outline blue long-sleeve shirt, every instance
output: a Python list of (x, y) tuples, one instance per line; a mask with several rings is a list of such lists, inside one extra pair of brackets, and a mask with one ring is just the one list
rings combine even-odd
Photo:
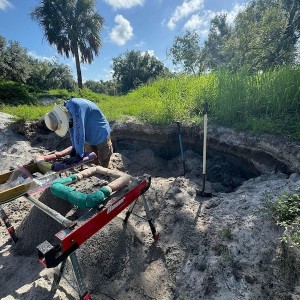
[(96, 145), (106, 140), (110, 133), (110, 128), (109, 124), (107, 120), (102, 112), (96, 104), (89, 100), (78, 98), (73, 98), (69, 100), (64, 102), (65, 107), (67, 108), (73, 120), (73, 127), (69, 128), (70, 138), (73, 146), (78, 154), (82, 157), (84, 154), (84, 144), (86, 143), (90, 145)]

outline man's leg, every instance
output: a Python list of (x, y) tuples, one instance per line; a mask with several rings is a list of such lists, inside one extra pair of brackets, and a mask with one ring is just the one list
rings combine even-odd
[[(93, 146), (91, 145), (85, 144), (85, 152), (89, 152), (87, 153), (93, 152), (97, 155), (98, 155), (97, 152), (97, 146)], [(94, 160), (93, 159), (93, 163), (98, 164), (98, 158)]]
[(99, 165), (103, 166), (103, 167), (107, 168), (109, 164), (110, 158), (113, 152), (113, 148), (112, 143), (110, 137), (108, 137), (105, 141), (97, 145), (97, 152), (96, 152), (98, 159)]

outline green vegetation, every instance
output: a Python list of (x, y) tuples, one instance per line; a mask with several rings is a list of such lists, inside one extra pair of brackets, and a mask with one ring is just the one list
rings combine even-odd
[(112, 68), (114, 72), (113, 76), (116, 80), (118, 82), (119, 90), (122, 94), (127, 93), (131, 90), (135, 89), (143, 84), (148, 83), (151, 79), (155, 79), (160, 76), (168, 72), (167, 71), (162, 62), (148, 52), (142, 53), (139, 51), (128, 51), (123, 54), (113, 59), (113, 64)]
[(36, 103), (36, 101), (33, 96), (31, 96), (26, 85), (19, 83), (10, 81), (8, 82), (0, 82), (0, 101), (5, 104), (14, 103), (17, 105), (20, 104), (32, 104)]
[(31, 14), (32, 19), (38, 22), (44, 32), (44, 36), (49, 43), (51, 45), (55, 46), (59, 54), (65, 55), (68, 59), (71, 53), (74, 56), (76, 65), (78, 85), (80, 89), (83, 87), (81, 70), (81, 62), (91, 63), (94, 59), (94, 55), (98, 55), (102, 44), (100, 36), (100, 29), (102, 28), (104, 21), (103, 17), (95, 11), (96, 1), (94, 0), (70, 0), (66, 2), (58, 0), (45, 1), (40, 1), (39, 5), (34, 8)]
[(232, 228), (226, 227), (224, 228), (222, 228), (221, 231), (221, 235), (228, 240), (232, 240), (233, 236), (231, 229)]
[(285, 228), (285, 232), (281, 240), (287, 242), (290, 238), (291, 246), (295, 246), (300, 247), (300, 194), (298, 193), (290, 194), (286, 193), (278, 199), (277, 203), (270, 207), (273, 214), (277, 221), (277, 224)]
[[(234, 75), (224, 71), (216, 72), (211, 74), (194, 77), (180, 76), (173, 78), (161, 78), (150, 84), (145, 85), (123, 96), (110, 96), (93, 92), (86, 88), (73, 93), (66, 90), (51, 90), (42, 97), (53, 97), (64, 100), (72, 96), (90, 99), (99, 105), (109, 120), (121, 120), (131, 116), (148, 123), (159, 124), (169, 124), (178, 120), (187, 124), (192, 122), (201, 123), (203, 104), (208, 101), (210, 123), (257, 132), (266, 132), (274, 134), (279, 134), (300, 139), (300, 67), (283, 67), (273, 71), (251, 76), (242, 71)], [(1, 107), (1, 111), (15, 115), (20, 118), (29, 119), (41, 118), (50, 107), (40, 106), (9, 106), (5, 105)]]
[(254, 76), (248, 76), (242, 72), (230, 77), (229, 73), (218, 73), (219, 92), (214, 105), (214, 113), (217, 123), (228, 126), (232, 126), (239, 129), (248, 129), (255, 132), (267, 132), (300, 138), (300, 121), (299, 117), (300, 107), (300, 67), (284, 67), (274, 71), (270, 71)]
[(247, 7), (238, 14), (235, 19), (234, 24), (230, 24), (228, 14), (217, 14), (211, 21), (207, 39), (203, 43), (200, 32), (186, 32), (175, 38), (173, 45), (168, 52), (174, 65), (181, 66), (181, 70), (187, 74), (199, 74), (208, 69), (218, 70), (225, 69), (236, 72), (242, 68), (245, 68), (249, 74), (254, 74), (260, 71), (267, 71), (275, 67), (295, 64), (299, 55), (298, 47), (300, 24), (300, 4), (299, 0), (253, 0), (248, 2)]
[[(70, 90), (74, 90), (76, 85), (72, 77), (70, 68), (66, 65), (60, 64), (54, 58), (50, 61), (46, 61), (33, 58), (25, 48), (21, 47), (19, 43), (14, 41), (7, 41), (6, 38), (0, 35), (0, 82), (13, 82), (16, 84), (24, 84), (32, 90), (39, 91), (47, 90), (55, 88), (64, 88)], [(3, 101), (3, 90), (1, 90), (0, 104)], [(26, 97), (22, 99), (22, 103), (30, 103), (30, 101), (26, 102)], [(11, 103), (14, 103), (15, 98), (11, 98)]]

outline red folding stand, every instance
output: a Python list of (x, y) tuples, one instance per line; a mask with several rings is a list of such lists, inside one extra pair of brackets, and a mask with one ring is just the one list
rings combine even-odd
[(97, 213), (80, 225), (78, 224), (73, 228), (67, 228), (62, 230), (55, 235), (59, 242), (57, 245), (53, 245), (46, 241), (37, 246), (38, 252), (39, 260), (45, 267), (50, 268), (56, 267), (61, 263), (60, 269), (54, 280), (51, 291), (55, 293), (63, 273), (67, 258), (70, 257), (72, 266), (79, 290), (79, 295), (81, 300), (86, 300), (91, 299), (90, 294), (84, 284), (75, 251), (82, 244), (102, 228), (127, 207), (131, 205), (123, 222), (127, 222), (129, 217), (133, 210), (135, 204), (139, 197), (142, 196), (143, 204), (153, 237), (155, 241), (158, 240), (158, 234), (152, 220), (144, 193), (149, 189), (151, 182), (151, 177), (148, 175), (144, 175), (143, 179), (139, 180), (136, 186), (135, 186), (125, 194), (116, 200), (110, 205)]

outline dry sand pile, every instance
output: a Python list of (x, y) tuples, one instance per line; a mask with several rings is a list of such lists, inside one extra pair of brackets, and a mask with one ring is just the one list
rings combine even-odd
[[(295, 250), (282, 246), (279, 240), (282, 230), (276, 226), (265, 206), (267, 196), (274, 200), (285, 191), (295, 191), (300, 185), (300, 175), (295, 173), (289, 176), (281, 173), (271, 173), (252, 178), (242, 178), (243, 173), (222, 159), (210, 162), (211, 170), (215, 165), (214, 173), (224, 175), (210, 185), (216, 192), (214, 198), (202, 198), (197, 193), (201, 188), (201, 156), (191, 151), (185, 151), (187, 171), (186, 176), (182, 176), (182, 167), (180, 156), (168, 161), (156, 156), (151, 149), (127, 150), (113, 155), (110, 168), (127, 172), (134, 176), (141, 176), (146, 173), (152, 176), (151, 187), (145, 194), (158, 230), (160, 234), (159, 240), (154, 243), (141, 201), (137, 202), (135, 209), (126, 226), (123, 222), (124, 212), (86, 242), (76, 252), (82, 269), (88, 290), (92, 292), (92, 299), (155, 299), (159, 300), (184, 299), (283, 299), (300, 299), (300, 283), (298, 271), (300, 264), (299, 253)], [(61, 227), (55, 222), (25, 200), (20, 198), (2, 206), (16, 227), (20, 241), (13, 246), (3, 226), (0, 227), (0, 299), (79, 299), (76, 291), (71, 287), (75, 285), (69, 263), (65, 274), (55, 295), (50, 293), (51, 286), (55, 269), (43, 269), (38, 262), (36, 248), (37, 244), (51, 238)], [(46, 190), (40, 200), (64, 214), (74, 209), (71, 205), (51, 195)], [(13, 150), (16, 155), (22, 156), (23, 147), (17, 147), (15, 141), (21, 140), (20, 136), (6, 131), (14, 141), (13, 145), (2, 147), (2, 156), (6, 161), (5, 166), (14, 164), (9, 155)], [(86, 189), (92, 188), (92, 182), (87, 180)], [(236, 186), (235, 190), (228, 192), (230, 186)], [(31, 145), (25, 141), (28, 153)], [(24, 155), (23, 164), (28, 159)], [(42, 151), (38, 146), (35, 151)]]

